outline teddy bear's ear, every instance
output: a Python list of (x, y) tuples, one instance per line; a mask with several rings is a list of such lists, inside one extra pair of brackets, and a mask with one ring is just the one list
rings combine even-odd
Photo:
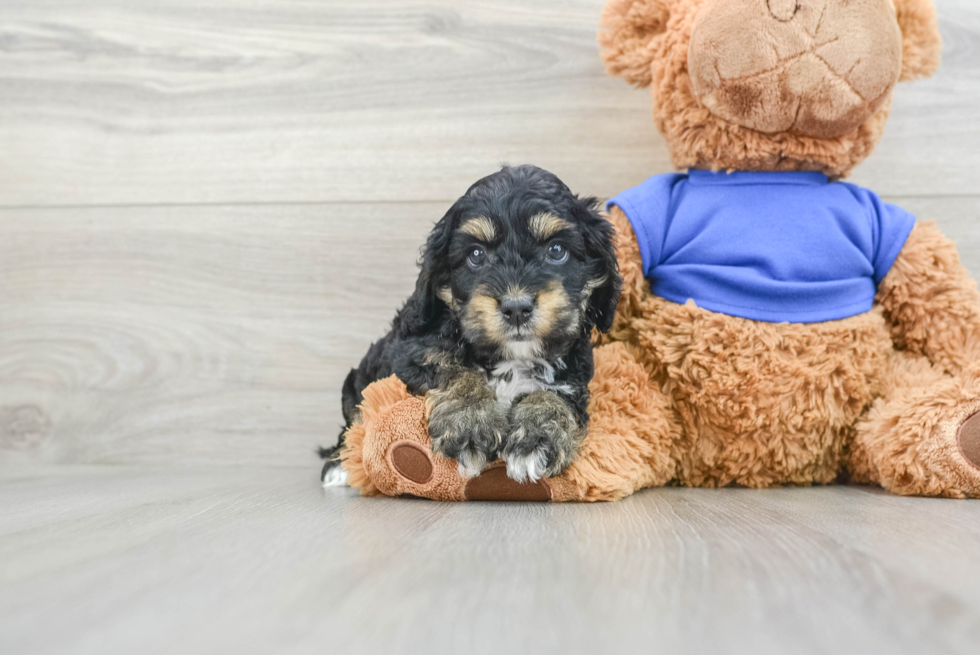
[(609, 74), (619, 76), (637, 87), (648, 87), (651, 82), (651, 65), (653, 58), (653, 47), (656, 37), (664, 33), (670, 13), (669, 8), (670, 0), (608, 0), (602, 14), (598, 38), (601, 49), (601, 55)]
[(907, 81), (928, 77), (935, 73), (939, 66), (941, 55), (941, 40), (936, 13), (932, 0), (894, 0), (897, 18), (903, 37), (902, 69), (900, 80)]

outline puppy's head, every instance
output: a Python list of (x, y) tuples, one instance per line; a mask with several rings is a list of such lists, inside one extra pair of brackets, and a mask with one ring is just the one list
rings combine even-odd
[(426, 245), (416, 295), (418, 320), (428, 323), (448, 314), (457, 318), (465, 340), (485, 356), (509, 359), (556, 356), (594, 326), (606, 332), (611, 325), (621, 285), (612, 239), (612, 226), (597, 213), (595, 198), (578, 199), (554, 174), (532, 166), (508, 167), (475, 183), (436, 226)]

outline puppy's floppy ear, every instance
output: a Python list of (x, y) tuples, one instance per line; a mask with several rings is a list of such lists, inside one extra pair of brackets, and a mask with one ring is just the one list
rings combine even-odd
[(459, 211), (458, 202), (436, 223), (428, 238), (420, 260), (420, 272), (416, 285), (416, 289), (410, 302), (414, 304), (414, 314), (412, 324), (413, 330), (423, 330), (442, 314), (446, 304), (439, 296), (439, 289), (449, 284), (448, 276), (449, 272), (448, 256), (454, 228)]
[(611, 223), (599, 214), (598, 209), (599, 202), (595, 197), (576, 199), (573, 210), (584, 238), (587, 254), (591, 264), (587, 283), (591, 289), (586, 311), (588, 317), (601, 332), (608, 332), (612, 325), (622, 285), (614, 243), (614, 229)]
[(902, 34), (902, 68), (900, 81), (908, 81), (928, 77), (935, 73), (940, 64), (942, 43), (935, 7), (932, 0), (893, 0), (896, 10), (896, 15)]
[(608, 0), (602, 12), (598, 37), (602, 58), (610, 75), (619, 76), (634, 86), (645, 87), (651, 85), (651, 66), (654, 56), (654, 46), (657, 38), (665, 32), (670, 13), (671, 0)]

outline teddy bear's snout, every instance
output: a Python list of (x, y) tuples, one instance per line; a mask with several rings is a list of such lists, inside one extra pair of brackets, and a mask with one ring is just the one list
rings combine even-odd
[(688, 55), (688, 68), (694, 93), (702, 105), (720, 118), (768, 134), (787, 132), (815, 138), (836, 138), (852, 132), (884, 106), (900, 76), (902, 63), (902, 39), (893, 4), (885, 0), (708, 0), (695, 18)]

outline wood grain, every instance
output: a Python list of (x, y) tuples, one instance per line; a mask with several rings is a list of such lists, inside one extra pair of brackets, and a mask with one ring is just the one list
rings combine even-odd
[[(514, 0), (488, 2), (367, 0), (355, 3), (284, 0), (243, 3), (233, 0), (212, 1), (204, 7), (175, 0), (7, 0), (0, 22), (0, 204), (10, 206), (199, 203), (449, 200), (502, 161), (548, 167), (581, 192), (610, 196), (670, 167), (665, 147), (652, 125), (649, 94), (604, 74), (595, 39), (602, 0), (552, 0), (530, 4)], [(980, 102), (980, 6), (973, 0), (938, 0), (946, 46), (944, 66), (935, 79), (899, 87), (886, 140), (854, 178), (860, 183), (890, 195), (975, 194), (980, 167), (975, 148), (980, 136), (974, 110)]]
[(440, 205), (391, 205), (269, 206), (22, 210), (0, 211), (0, 460), (107, 463), (204, 460), (215, 463), (313, 464), (316, 445), (333, 443), (340, 425), (339, 388), (348, 369), (356, 365), (371, 341), (381, 335), (414, 286), (416, 255), (431, 226), (446, 209)]
[(63, 468), (0, 478), (0, 550), (0, 646), (6, 653), (191, 653), (288, 651), (292, 653), (535, 652), (813, 653), (847, 652), (974, 653), (980, 632), (980, 595), (973, 547), (980, 535), (980, 504), (894, 497), (868, 489), (840, 487), (765, 491), (665, 489), (648, 491), (612, 505), (447, 504), (352, 497), (348, 490), (320, 490), (309, 471), (257, 469), (189, 471), (118, 467)]

